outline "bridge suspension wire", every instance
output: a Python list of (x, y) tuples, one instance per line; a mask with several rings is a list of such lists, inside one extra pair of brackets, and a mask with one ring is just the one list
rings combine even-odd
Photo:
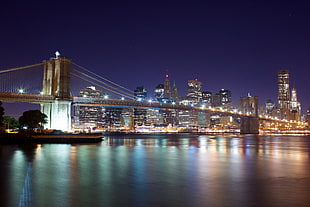
[(36, 64), (30, 65), (19, 67), (13, 68), (2, 70), (0, 70), (0, 75), (2, 73), (11, 72), (19, 70), (21, 70), (29, 68), (43, 65), (45, 63), (40, 63)]
[(130, 99), (133, 99), (133, 96), (131, 95), (127, 95), (123, 93), (115, 91), (99, 84), (93, 81), (87, 79), (79, 75), (72, 73), (70, 74), (72, 75), (88, 82), (94, 85), (104, 89), (115, 94), (117, 94)]
[(114, 85), (127, 91), (131, 93), (132, 93), (132, 90), (126, 88), (122, 86), (107, 79), (92, 72), (84, 67), (77, 64), (73, 62), (71, 62), (72, 64), (92, 74), (92, 75), (96, 75), (95, 76), (104, 80)]
[(2, 92), (23, 93), (39, 94), (42, 90), (42, 85), (43, 69), (44, 63), (40, 63), (38, 64), (34, 64), (20, 67), (12, 68), (0, 71), (0, 91)]
[[(80, 71), (73, 68), (71, 68), (72, 70), (73, 71), (83, 75), (83, 76), (87, 76), (86, 77), (98, 82), (101, 84), (102, 84), (110, 88), (111, 88), (110, 91), (114, 90), (117, 91), (122, 94), (126, 94), (127, 96), (131, 96), (132, 98), (132, 93), (129, 93), (125, 91), (121, 90), (120, 89), (113, 86), (111, 86), (111, 85), (99, 80), (84, 73)], [(106, 91), (107, 89), (105, 86)]]

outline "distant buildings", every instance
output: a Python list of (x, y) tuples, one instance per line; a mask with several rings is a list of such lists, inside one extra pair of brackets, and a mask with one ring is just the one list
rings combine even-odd
[(80, 96), (82, 97), (86, 97), (95, 98), (102, 97), (102, 95), (103, 95), (101, 90), (95, 90), (97, 89), (93, 86), (90, 86), (84, 89), (80, 90)]
[[(74, 127), (82, 129), (94, 129), (92, 128), (115, 130), (139, 128), (156, 126), (159, 127), (173, 127), (175, 126), (194, 129), (209, 127), (224, 127), (233, 128), (240, 124), (240, 117), (231, 115), (226, 115), (193, 109), (191, 110), (177, 110), (172, 108), (166, 109), (151, 108), (107, 107), (92, 105), (77, 105), (74, 110)], [(187, 81), (187, 95), (180, 97), (174, 81), (172, 88), (170, 84), (169, 75), (164, 75), (164, 82), (157, 85), (154, 89), (154, 95), (155, 99), (147, 101), (155, 102), (159, 104), (178, 104), (196, 107), (207, 108), (216, 108), (220, 110), (238, 111), (232, 104), (232, 100), (231, 91), (227, 89), (221, 89), (213, 95), (211, 91), (203, 91), (202, 82), (196, 79)], [(300, 114), (301, 110), (300, 103), (298, 100), (296, 87), (290, 90), (289, 79), (289, 74), (287, 70), (282, 70), (278, 72), (278, 106), (271, 100), (267, 100), (264, 106), (260, 108), (259, 113), (262, 115), (268, 115), (283, 119), (300, 121), (301, 117)], [(245, 114), (258, 115), (258, 97), (257, 96), (240, 97), (241, 104), (239, 109)], [(80, 90), (80, 96), (87, 98), (101, 98), (106, 99), (108, 95), (92, 86)], [(143, 102), (147, 100), (147, 90), (142, 86), (138, 86), (133, 92), (136, 101)], [(310, 116), (308, 110), (308, 121)]]
[(301, 117), (301, 113), (300, 115), (301, 109), (300, 102), (298, 102), (296, 89), (294, 87), (290, 92), (289, 78), (289, 74), (288, 70), (281, 70), (279, 71), (278, 72), (278, 111), (279, 117), (280, 119), (293, 120), (300, 121)]

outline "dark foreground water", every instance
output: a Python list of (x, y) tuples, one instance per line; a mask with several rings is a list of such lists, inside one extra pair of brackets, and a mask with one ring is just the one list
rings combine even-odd
[(105, 141), (99, 144), (80, 144), (76, 145), (64, 144), (22, 145), (0, 145), (0, 206), (34, 206), (38, 207), (55, 206), (127, 206), (140, 207), (154, 206), (158, 207), (167, 206), (191, 206), (195, 207), (206, 206), (215, 207), (230, 206), (247, 207), (253, 206), (304, 207), (310, 207), (310, 136), (202, 136), (201, 135), (137, 135), (108, 137)]

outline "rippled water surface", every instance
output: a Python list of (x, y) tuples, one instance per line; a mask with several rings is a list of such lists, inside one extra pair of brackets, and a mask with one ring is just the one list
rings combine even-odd
[(107, 137), (104, 142), (97, 144), (73, 144), (13, 145), (0, 145), (0, 163), (1, 171), (0, 196), (1, 206), (109, 206), (132, 206), (136, 207), (153, 206), (159, 207), (164, 206), (199, 206), (222, 207), (276, 206), (283, 207), (290, 206), (306, 207), (310, 206), (310, 136), (207, 136), (184, 134), (182, 135), (123, 135)]

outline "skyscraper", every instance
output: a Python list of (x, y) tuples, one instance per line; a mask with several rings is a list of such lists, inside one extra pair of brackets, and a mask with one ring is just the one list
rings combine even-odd
[(162, 101), (164, 97), (164, 86), (163, 84), (159, 84), (154, 90), (154, 95), (157, 101), (162, 102)]
[(298, 102), (297, 97), (297, 92), (295, 88), (293, 88), (291, 94), (291, 99), (290, 103), (291, 115), (290, 119), (293, 120), (301, 121), (300, 120), (301, 116), (300, 115), (301, 109), (300, 102)]
[(202, 82), (201, 82), (196, 79), (194, 80), (188, 80), (188, 92), (187, 96), (192, 99), (198, 102), (199, 102), (202, 96)]
[(281, 110), (289, 109), (290, 98), (289, 81), (289, 74), (288, 70), (281, 70), (279, 71), (278, 72), (278, 108)]
[(169, 101), (171, 98), (171, 88), (169, 79), (169, 75), (167, 74), (165, 75), (164, 88), (164, 98), (168, 99)]
[(226, 89), (221, 89), (219, 92), (219, 93), (221, 96), (221, 105), (225, 105), (226, 104), (231, 103), (231, 91)]
[(176, 86), (175, 81), (171, 90), (171, 100), (175, 102), (178, 102), (179, 98), (178, 94), (178, 90)]
[(144, 101), (146, 98), (147, 94), (147, 90), (142, 86), (138, 86), (134, 92), (135, 99), (138, 101)]

